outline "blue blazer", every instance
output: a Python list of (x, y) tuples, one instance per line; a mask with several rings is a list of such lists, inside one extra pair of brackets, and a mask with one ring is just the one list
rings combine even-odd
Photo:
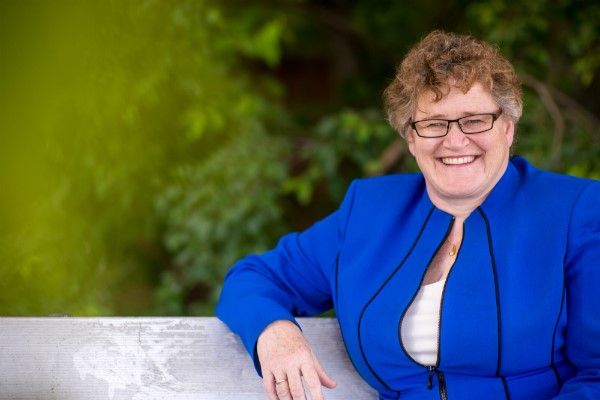
[(600, 182), (544, 172), (518, 157), (511, 159), (506, 172), (482, 205), (465, 220), (463, 242), (444, 287), (440, 317), (439, 358), (436, 366), (428, 369), (411, 358), (403, 347), (399, 330), (403, 316), (416, 295), (430, 261), (454, 224), (454, 217), (434, 206), (427, 195), (423, 174), (402, 174), (353, 181), (339, 209), (303, 232), (285, 235), (273, 250), (241, 259), (227, 274), (216, 314), (240, 337), (260, 371), (255, 350), (256, 339), (268, 324), (279, 319), (294, 321), (294, 316), (314, 315), (334, 307), (349, 357), (362, 377), (380, 393), (380, 399), (600, 399)]

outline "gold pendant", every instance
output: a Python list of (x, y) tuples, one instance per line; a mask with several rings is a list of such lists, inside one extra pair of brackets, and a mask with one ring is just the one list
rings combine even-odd
[(448, 254), (450, 256), (455, 256), (457, 253), (457, 249), (456, 245), (452, 244), (451, 245), (451, 249)]

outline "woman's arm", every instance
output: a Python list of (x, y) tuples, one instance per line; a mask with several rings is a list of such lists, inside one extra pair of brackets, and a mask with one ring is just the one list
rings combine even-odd
[(293, 233), (283, 236), (275, 248), (261, 255), (250, 255), (238, 261), (227, 274), (216, 312), (218, 317), (226, 323), (232, 331), (239, 335), (246, 348), (254, 360), (257, 371), (261, 373), (256, 350), (258, 337), (268, 325), (278, 320), (288, 320), (296, 323), (293, 317), (311, 315), (328, 310), (332, 307), (331, 279), (333, 274), (339, 249), (344, 239), (344, 233), (354, 198), (355, 184), (352, 184), (339, 209), (301, 233)]
[(591, 182), (580, 195), (572, 216), (566, 260), (567, 329), (566, 336), (566, 352), (569, 359), (577, 368), (576, 375), (565, 381), (559, 394), (555, 399), (560, 400), (575, 399), (579, 400), (590, 399), (600, 399), (600, 182)]

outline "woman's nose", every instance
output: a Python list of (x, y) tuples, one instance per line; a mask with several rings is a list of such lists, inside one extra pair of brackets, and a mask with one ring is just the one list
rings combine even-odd
[(457, 121), (452, 121), (449, 126), (447, 135), (444, 137), (444, 141), (448, 146), (459, 147), (466, 145), (469, 141), (466, 134), (463, 133)]

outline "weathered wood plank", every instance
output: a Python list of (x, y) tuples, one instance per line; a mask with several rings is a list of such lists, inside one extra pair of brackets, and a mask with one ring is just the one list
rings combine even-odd
[[(216, 318), (0, 318), (0, 399), (123, 400), (140, 399), (209, 400), (244, 400), (265, 399), (260, 378), (256, 375), (251, 362), (238, 337), (233, 334)], [(336, 319), (326, 318), (305, 318), (299, 320), (304, 332), (326, 369), (338, 382), (338, 387), (325, 393), (326, 399), (377, 399), (376, 395), (355, 372), (344, 350)]]

